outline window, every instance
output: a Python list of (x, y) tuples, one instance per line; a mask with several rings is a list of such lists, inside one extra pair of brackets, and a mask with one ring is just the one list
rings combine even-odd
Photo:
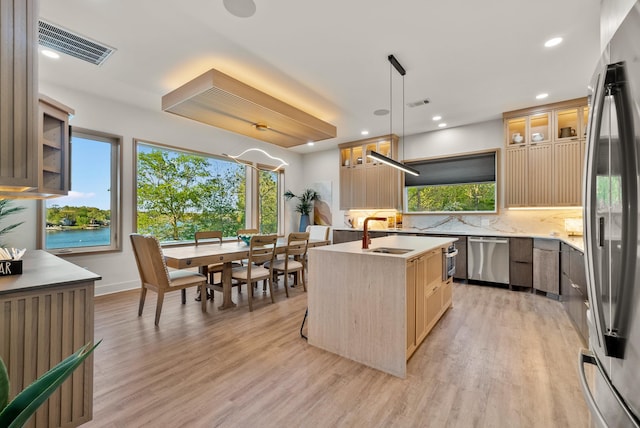
[[(181, 150), (147, 142), (136, 141), (137, 157), (137, 216), (136, 225), (139, 233), (156, 235), (161, 242), (191, 241), (198, 230), (221, 230), (224, 237), (235, 237), (238, 229), (257, 227), (263, 233), (277, 233), (279, 229), (282, 172), (273, 172), (266, 167), (243, 164), (209, 155)], [(248, 217), (253, 212), (256, 218)], [(255, 201), (249, 205), (246, 201)]]
[(421, 172), (419, 176), (405, 174), (405, 212), (412, 213), (430, 213), (453, 212), (480, 213), (497, 212), (497, 151), (410, 162), (406, 163)]
[(94, 252), (120, 249), (120, 205), (121, 161), (120, 154), (121, 138), (98, 132), (73, 128), (70, 144), (71, 188), (67, 196), (47, 200), (43, 202), (44, 210), (44, 231), (41, 247), (48, 251), (61, 254)]
[(278, 210), (280, 198), (279, 197), (279, 179), (280, 173), (276, 171), (259, 169), (258, 195), (259, 195), (258, 203), (259, 217), (259, 229), (262, 234), (270, 234), (278, 232)]

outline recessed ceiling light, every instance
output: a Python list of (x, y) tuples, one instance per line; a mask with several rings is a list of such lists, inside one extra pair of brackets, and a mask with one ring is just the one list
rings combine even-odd
[(306, 145), (310, 146), (314, 146), (314, 142), (310, 141), (306, 143), (308, 144)]
[(364, 136), (369, 135), (369, 131), (367, 130), (362, 130), (361, 132), (361, 136), (362, 135)]
[(374, 115), (379, 116), (384, 116), (389, 114), (390, 113), (388, 109), (379, 109), (374, 111)]
[(554, 38), (547, 40), (544, 45), (546, 47), (552, 47), (558, 45), (563, 41), (562, 37), (556, 37)]
[(434, 116), (432, 118), (433, 121), (438, 121), (442, 119), (442, 116), (438, 115)]
[(48, 49), (45, 49), (41, 50), (41, 52), (44, 56), (55, 59), (59, 59), (60, 57), (60, 55), (58, 53)]
[(437, 125), (439, 126), (438, 127), (442, 128), (447, 126), (447, 124), (445, 123), (441, 123)]
[(541, 93), (537, 95), (536, 94), (536, 99), (542, 99), (547, 98), (549, 94), (547, 93)]

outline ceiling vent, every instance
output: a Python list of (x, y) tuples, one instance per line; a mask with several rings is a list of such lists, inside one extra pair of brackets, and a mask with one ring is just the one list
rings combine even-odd
[(212, 69), (162, 97), (162, 110), (168, 112), (233, 132), (287, 148), (312, 142), (336, 137), (336, 127), (214, 69)]
[(38, 40), (40, 45), (91, 63), (97, 65), (102, 65), (115, 49), (96, 41), (90, 39), (51, 23), (43, 20), (39, 20), (38, 24)]
[(425, 99), (417, 101), (414, 102), (410, 102), (406, 104), (408, 107), (412, 108), (424, 105), (429, 104), (429, 99)]

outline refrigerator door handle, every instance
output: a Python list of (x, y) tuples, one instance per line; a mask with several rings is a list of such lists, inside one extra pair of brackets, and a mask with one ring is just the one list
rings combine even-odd
[(579, 361), (579, 372), (582, 389), (592, 416), (597, 420), (599, 427), (608, 427), (603, 415), (596, 402), (587, 382), (585, 370), (585, 364), (590, 364), (596, 366), (596, 370), (600, 371), (600, 375), (604, 380), (611, 393), (619, 405), (626, 415), (628, 419), (633, 425), (634, 428), (640, 428), (640, 427), (634, 415), (624, 402), (617, 391), (613, 387), (604, 372), (595, 356), (592, 352), (585, 350), (581, 350)]
[(598, 242), (598, 246), (600, 247), (604, 247), (605, 235), (605, 218), (603, 217), (599, 217), (598, 224), (598, 237), (599, 235)]
[(636, 214), (638, 210), (638, 181), (637, 157), (633, 117), (633, 112), (630, 96), (625, 63), (621, 62), (609, 65), (605, 84), (610, 94), (614, 98), (620, 142), (620, 161), (623, 166), (621, 171), (622, 195), (622, 208), (621, 249), (622, 259), (618, 284), (611, 284), (617, 288), (615, 307), (615, 313), (611, 321), (612, 325), (605, 332), (605, 349), (608, 356), (619, 358), (624, 358), (625, 349), (628, 336), (633, 289), (635, 285), (635, 275), (637, 256), (637, 247), (638, 227)]

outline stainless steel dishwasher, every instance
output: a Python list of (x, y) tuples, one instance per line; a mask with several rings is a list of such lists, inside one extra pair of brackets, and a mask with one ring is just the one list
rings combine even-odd
[(468, 237), (468, 278), (474, 280), (506, 284), (509, 284), (509, 238), (487, 237)]

